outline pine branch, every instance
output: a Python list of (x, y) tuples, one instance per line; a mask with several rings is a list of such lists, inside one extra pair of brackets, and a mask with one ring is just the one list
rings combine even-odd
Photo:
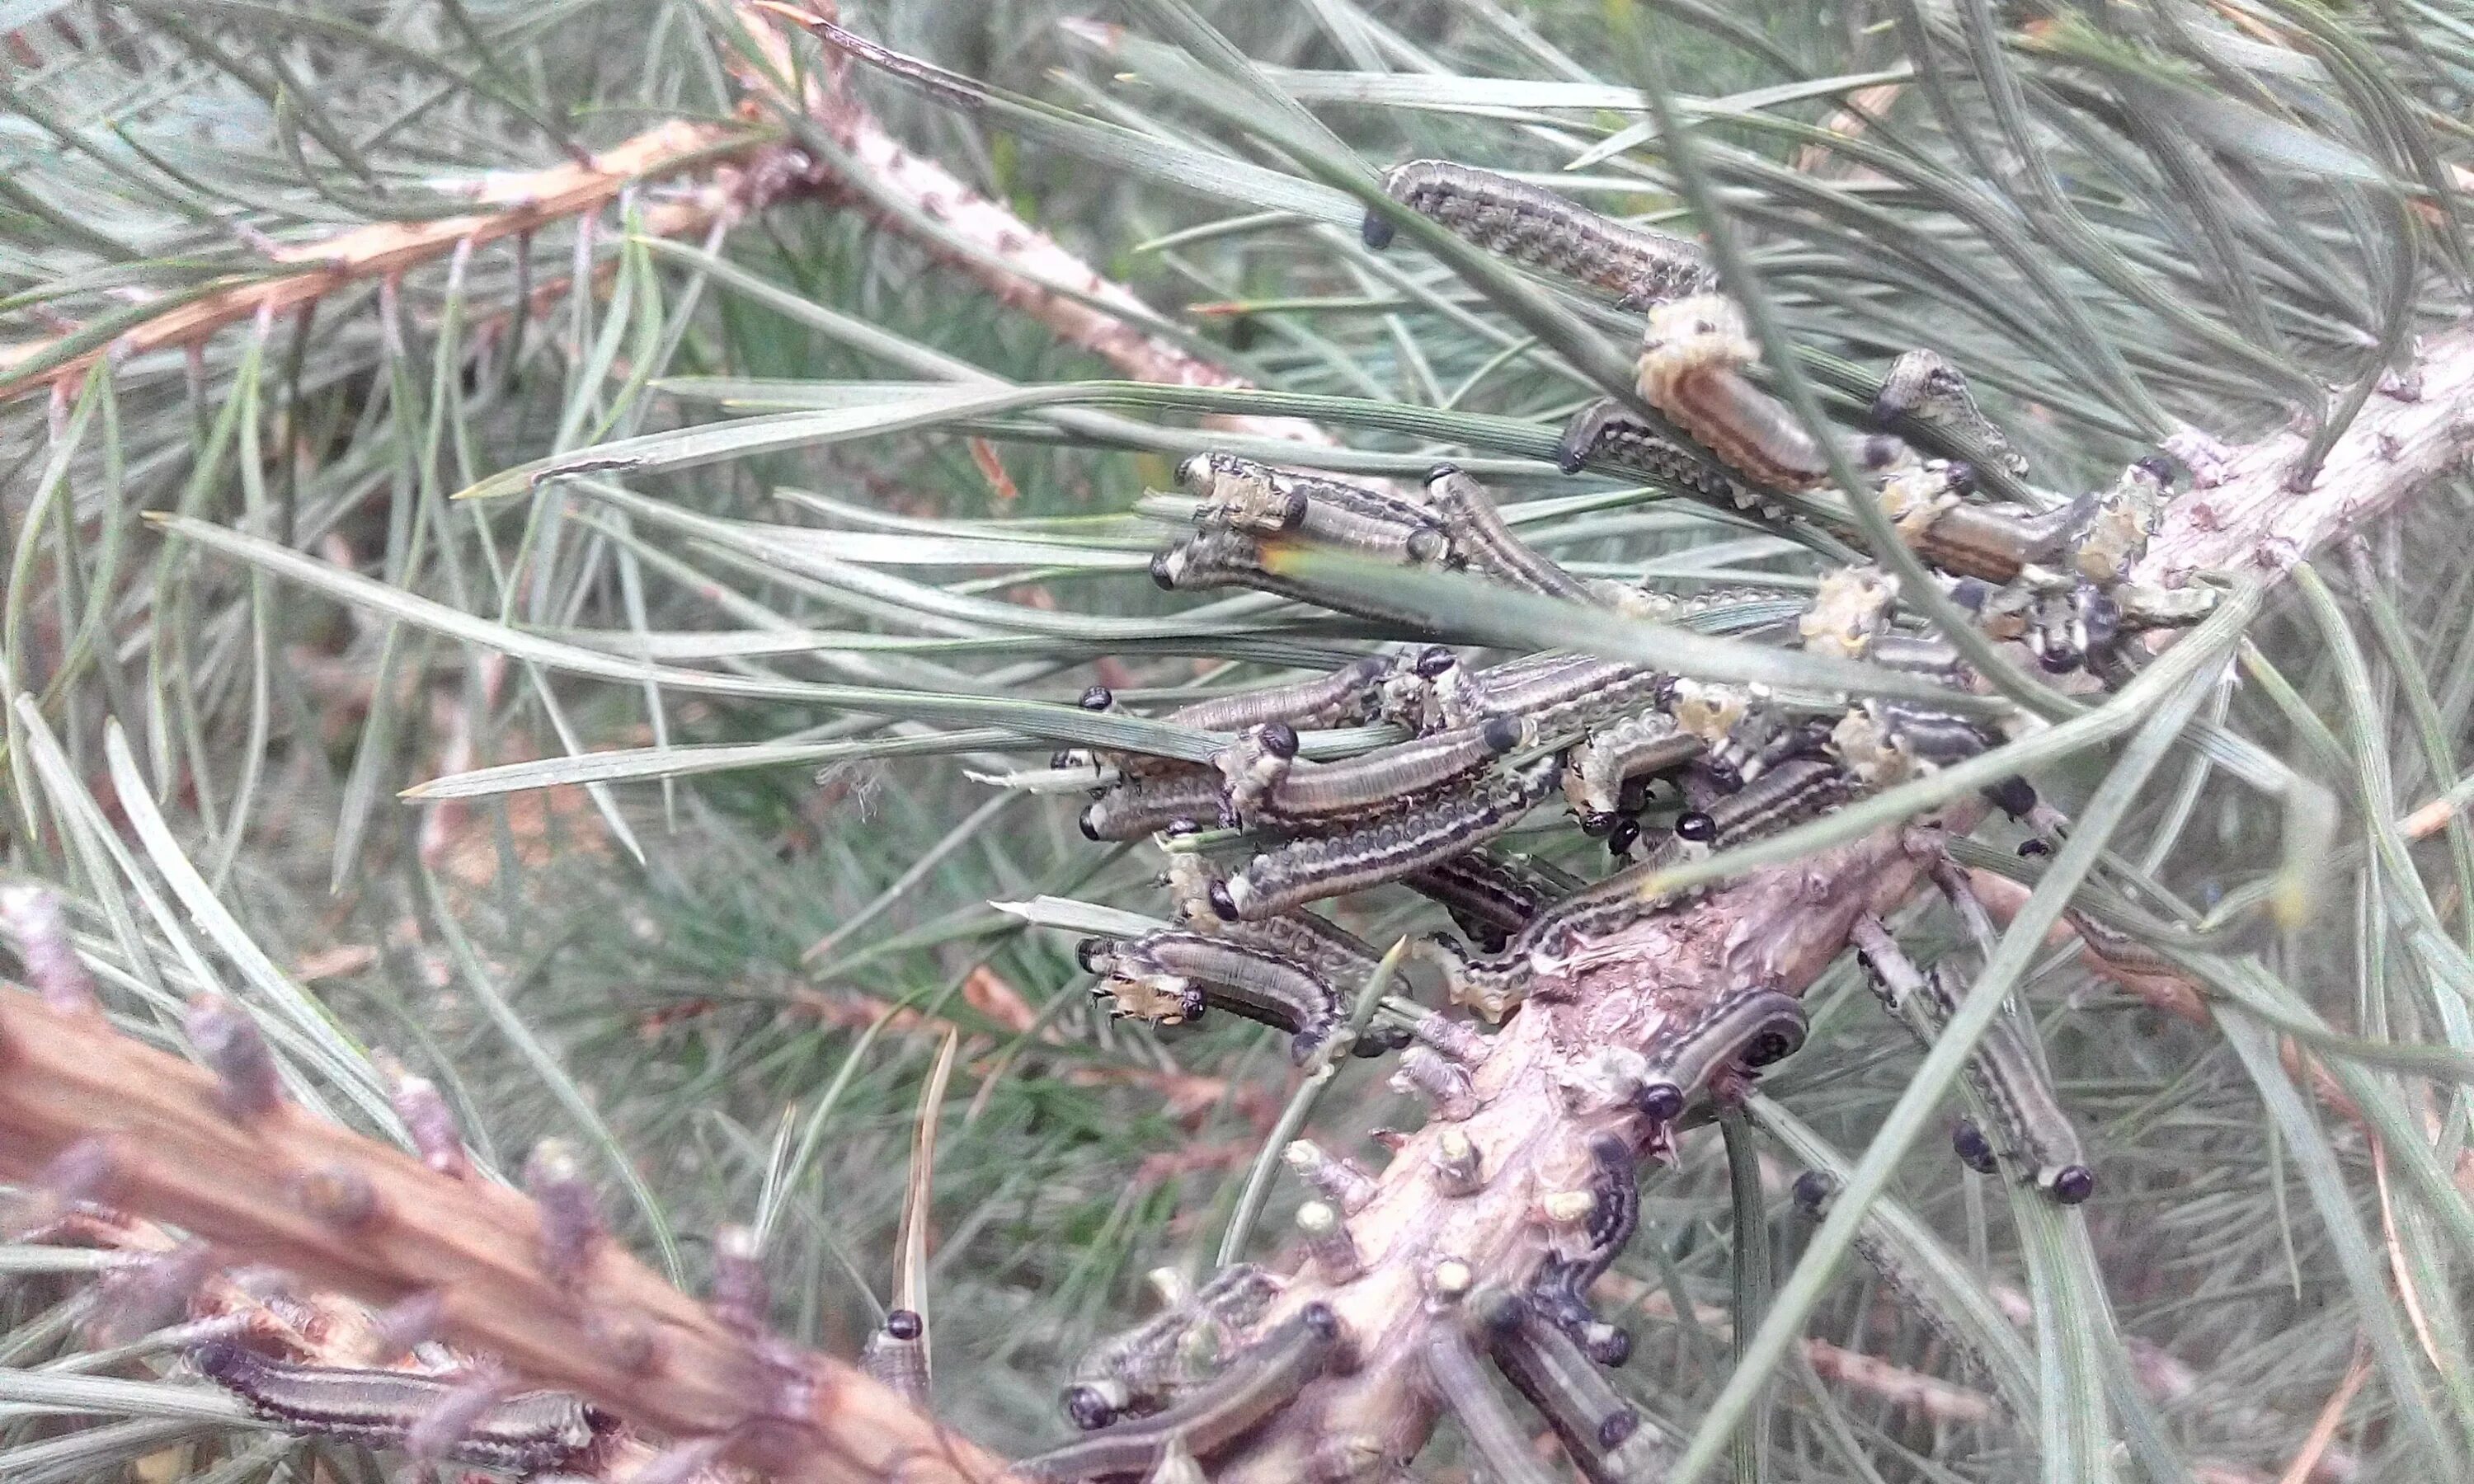
[[(1444, 1258), (1468, 1263), (1479, 1283), (1524, 1289), (1547, 1254), (1548, 1234), (1539, 1208), (1547, 1193), (1584, 1187), (1591, 1163), (1587, 1145), (1607, 1125), (1596, 1109), (1576, 1109), (1558, 1091), (1562, 1074), (1611, 1043), (1652, 1054), (1664, 1035), (1723, 993), (1755, 984), (1801, 994), (1842, 951), (1857, 916), (1892, 912), (1925, 881), (1926, 867), (1892, 829), (1817, 857), (1761, 871), (1684, 911), (1654, 917), (1592, 951), (1641, 965), (1639, 976), (1612, 991), (1585, 987), (1560, 1003), (1531, 1001), (1491, 1046), (1474, 1078), (1477, 1105), (1464, 1121), (1434, 1120), (1405, 1139), (1379, 1177), (1380, 1190), (1347, 1224), (1366, 1273), (1339, 1287), (1317, 1281), (1309, 1261), (1271, 1322), (1310, 1303), (1328, 1303), (1351, 1328), (1362, 1361), (1356, 1373), (1330, 1381), (1316, 1406), (1294, 1408), (1222, 1476), (1239, 1484), (1270, 1484), (1301, 1476), (1337, 1432), (1362, 1433), (1388, 1457), (1414, 1457), (1435, 1422), (1439, 1401), (1423, 1383), (1417, 1356), (1434, 1319), (1425, 1301), (1430, 1272)], [(2315, 491), (2297, 499), (2284, 487), (2306, 440), (2286, 432), (2227, 451), (2201, 494), (2216, 518), (2182, 513), (2152, 545), (2140, 569), (2148, 580), (2219, 564), (2247, 564), (2245, 575), (2272, 582), (2304, 554), (2398, 504), (2459, 465), (2474, 445), (2474, 324), (2433, 337), (2405, 382), (2422, 387), (2422, 398), (2376, 397), (2333, 447)], [(1487, 1185), (1473, 1197), (1447, 1197), (1434, 1177), (1437, 1139), (1448, 1126), (1478, 1145)], [(1971, 803), (1946, 811), (1941, 823), (1955, 833), (1971, 827), (1980, 811)]]
[(50, 341), (0, 349), (0, 401), (52, 384), (72, 385), (98, 360), (196, 344), (226, 326), (312, 304), (351, 283), (387, 277), (448, 256), (461, 244), (477, 245), (536, 230), (554, 222), (599, 211), (633, 185), (720, 163), (714, 180), (689, 200), (656, 203), (644, 212), (644, 230), (663, 236), (694, 234), (745, 208), (776, 173), (726, 164), (776, 147), (768, 134), (740, 126), (672, 121), (650, 129), (583, 162), (491, 180), (475, 196), (480, 208), (471, 215), (405, 223), (376, 223), (319, 240), (281, 247), (272, 254), (279, 270), (270, 276), (254, 277), (148, 319), (102, 347), (22, 373), (11, 370), (43, 360), (76, 332)]
[[(91, 1199), (186, 1230), (233, 1263), (269, 1262), (325, 1288), (383, 1305), (430, 1290), (440, 1298), (445, 1337), (493, 1357), (530, 1382), (574, 1393), (650, 1431), (680, 1440), (727, 1435), (735, 1458), (783, 1478), (851, 1484), (895, 1476), (921, 1481), (986, 1478), (1002, 1466), (982, 1449), (940, 1428), (853, 1367), (767, 1338), (747, 1338), (604, 1239), (563, 1276), (544, 1259), (545, 1217), (532, 1200), (493, 1183), (456, 1179), (285, 1103), (255, 1117), (233, 1117), (215, 1075), (114, 1033), (96, 1016), (50, 1010), (29, 993), (0, 991), (0, 1179), (36, 1184), (55, 1159), (83, 1140), (101, 1138), (107, 1155)], [(305, 1197), (312, 1188), (352, 1191), (345, 1202)]]
[[(797, 108), (825, 131), (850, 158), (856, 177), (841, 183), (863, 204), (883, 193), (880, 220), (894, 230), (910, 232), (930, 253), (975, 279), (1007, 304), (1031, 316), (1065, 342), (1102, 356), (1129, 379), (1179, 386), (1245, 388), (1251, 383), (1137, 325), (1154, 314), (1132, 290), (1106, 277), (1046, 233), (964, 182), (942, 164), (901, 144), (849, 88), (847, 62), (829, 51), (837, 63), (823, 73), (808, 68)], [(773, 19), (803, 26), (834, 18), (830, 3), (800, 10), (765, 0), (738, 0), (733, 9), (759, 52), (762, 66), (740, 65), (740, 80), (760, 95), (780, 96), (772, 79), (801, 75)], [(1338, 439), (1307, 419), (1227, 413), (1204, 418), (1209, 427), (1334, 446)], [(937, 224), (948, 240), (910, 231), (912, 216)]]

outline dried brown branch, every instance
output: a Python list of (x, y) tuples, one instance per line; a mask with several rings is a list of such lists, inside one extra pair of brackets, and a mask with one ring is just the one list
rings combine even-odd
[(2286, 1471), (2279, 1476), (2278, 1484), (2306, 1484), (2315, 1477), (2319, 1464), (2335, 1444), (2335, 1434), (2341, 1424), (2345, 1410), (2369, 1376), (2371, 1362), (2366, 1347), (2358, 1346), (2356, 1356), (2344, 1378), (2324, 1405), (2311, 1432)]
[[(1816, 1374), (1850, 1390), (1865, 1393), (1929, 1422), (1947, 1425), (1980, 1424), (1996, 1417), (1996, 1402), (1982, 1391), (1822, 1339), (1807, 1337), (1800, 1350)], [(1594, 1288), (1595, 1295), (1614, 1305), (1661, 1321), (1681, 1322), (1674, 1303), (1665, 1291), (1620, 1274), (1609, 1274)], [(1733, 1335), (1732, 1314), (1716, 1305), (1695, 1304), (1693, 1320), (1713, 1342), (1726, 1343)]]
[[(316, 1285), (379, 1305), (434, 1291), (449, 1341), (495, 1357), (530, 1382), (577, 1393), (648, 1431), (680, 1439), (728, 1434), (735, 1458), (781, 1477), (825, 1484), (985, 1479), (1004, 1467), (994, 1456), (939, 1427), (851, 1366), (775, 1342), (746, 1340), (607, 1240), (562, 1281), (543, 1270), (543, 1216), (530, 1199), (496, 1184), (445, 1177), (407, 1156), (286, 1104), (248, 1123), (226, 1116), (211, 1073), (116, 1034), (96, 1016), (55, 1013), (22, 991), (0, 991), (0, 1179), (33, 1183), (55, 1158), (80, 1140), (102, 1139), (109, 1158), (93, 1200), (188, 1231), (236, 1260), (275, 1264)], [(348, 1215), (303, 1195), (312, 1174), (366, 1184)]]
[(0, 348), (0, 400), (83, 373), (106, 354), (132, 354), (194, 344), (226, 326), (310, 304), (352, 282), (386, 277), (449, 255), (461, 242), (477, 245), (537, 230), (554, 222), (600, 210), (632, 185), (719, 163), (715, 180), (687, 200), (656, 203), (644, 212), (644, 229), (660, 236), (696, 233), (745, 206), (745, 187), (764, 174), (728, 166), (763, 149), (777, 147), (766, 133), (743, 126), (674, 121), (652, 128), (583, 162), (570, 162), (528, 173), (492, 179), (475, 196), (476, 210), (469, 215), (411, 223), (376, 223), (315, 241), (286, 246), (273, 254), (281, 273), (236, 282), (230, 288), (145, 320), (111, 345), (31, 375), (11, 372), (49, 349), (54, 341)]
[[(584, 162), (494, 180), (478, 195), (473, 215), (415, 223), (379, 223), (279, 251), (275, 258), (294, 271), (249, 280), (145, 321), (110, 346), (32, 374), (12, 374), (59, 342), (0, 347), (0, 401), (85, 372), (101, 357), (196, 344), (225, 326), (313, 303), (350, 282), (383, 277), (450, 254), (461, 242), (475, 246), (600, 209), (632, 184), (711, 165), (715, 178), (689, 200), (657, 203), (643, 214), (643, 230), (657, 236), (692, 236), (820, 180), (813, 167), (766, 132), (740, 126), (674, 121), (655, 127)], [(1243, 388), (1249, 381), (1137, 326), (1152, 313), (1133, 291), (1103, 275), (1055, 239), (966, 183), (942, 165), (903, 146), (846, 86), (842, 70), (808, 71), (803, 94), (790, 106), (823, 127), (866, 180), (840, 181), (843, 195), (864, 206), (877, 192), (942, 227), (947, 239), (921, 238), (925, 249), (1071, 343), (1100, 355), (1131, 379), (1176, 385)], [(741, 1), (734, 7), (764, 65), (738, 67), (740, 82), (758, 97), (781, 101), (775, 79), (800, 76), (770, 10), (796, 20), (801, 12)], [(1307, 419), (1239, 414), (1205, 419), (1223, 429), (1322, 444), (1337, 440)], [(910, 225), (900, 210), (876, 213), (896, 231)]]

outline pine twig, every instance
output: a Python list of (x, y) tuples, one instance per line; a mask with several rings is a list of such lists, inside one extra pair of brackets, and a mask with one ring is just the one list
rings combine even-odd
[[(1483, 1282), (1522, 1290), (1546, 1255), (1539, 1197), (1583, 1183), (1593, 1116), (1567, 1107), (1557, 1094), (1558, 1075), (1589, 1050), (1613, 1044), (1652, 1053), (1664, 1031), (1734, 986), (1758, 985), (1800, 995), (1841, 952), (1857, 915), (1894, 911), (1925, 879), (1925, 868), (1895, 828), (1806, 860), (1758, 872), (1684, 910), (1646, 918), (1620, 942), (1600, 942), (1592, 952), (1643, 965), (1641, 972), (1612, 991), (1589, 985), (1559, 1004), (1531, 1003), (1493, 1042), (1474, 1080), (1478, 1106), (1466, 1120), (1434, 1121), (1403, 1141), (1380, 1175), (1380, 1191), (1347, 1225), (1367, 1270), (1346, 1285), (1325, 1286), (1306, 1268), (1270, 1322), (1318, 1301), (1329, 1304), (1351, 1329), (1362, 1362), (1353, 1374), (1326, 1382), (1317, 1405), (1292, 1409), (1225, 1472), (1230, 1484), (1270, 1484), (1305, 1475), (1319, 1448), (1374, 1448), (1390, 1458), (1414, 1457), (1436, 1421), (1436, 1401), (1419, 1383), (1419, 1344), (1427, 1328), (1420, 1285), (1429, 1269), (1447, 1258), (1467, 1264)], [(2306, 440), (2285, 432), (2229, 450), (2194, 437), (2180, 443), (2205, 486), (2179, 503), (2136, 572), (2144, 582), (2174, 581), (2203, 569), (2231, 569), (2271, 583), (2316, 546), (2401, 503), (2474, 452), (2474, 322), (2430, 338), (2418, 364), (2399, 379), (2421, 396), (2384, 396), (2365, 408), (2330, 451), (2315, 489), (2296, 496), (2285, 484)], [(1473, 1197), (1445, 1198), (1433, 1178), (1435, 1139), (1447, 1125), (1479, 1145), (1488, 1185)], [(1973, 827), (1977, 810), (1956, 805), (1941, 821), (1954, 831)]]
[[(811, 68), (797, 108), (828, 132), (873, 186), (977, 251), (965, 254), (925, 236), (920, 246), (979, 282), (1002, 301), (1037, 319), (1059, 338), (1107, 360), (1129, 379), (1183, 386), (1243, 388), (1252, 383), (1137, 326), (1153, 313), (1131, 289), (1105, 276), (1045, 232), (964, 182), (939, 162), (904, 146), (847, 87), (845, 66), (821, 74)], [(773, 76), (798, 76), (774, 17), (792, 25), (835, 18), (830, 0), (807, 0), (803, 9), (755, 0), (736, 0), (734, 11)], [(1339, 442), (1320, 425), (1298, 418), (1232, 414), (1207, 417), (1207, 426), (1325, 446)], [(752, 67), (741, 67), (741, 82), (769, 93), (774, 85)], [(907, 229), (902, 215), (886, 211), (884, 221), (895, 230)]]
[[(117, 1034), (95, 1016), (55, 1013), (22, 991), (0, 991), (0, 1179), (31, 1183), (70, 1145), (100, 1137), (108, 1157), (91, 1199), (185, 1229), (235, 1261), (273, 1263), (319, 1286), (380, 1305), (434, 1291), (446, 1339), (494, 1357), (532, 1383), (576, 1393), (646, 1430), (677, 1439), (727, 1436), (735, 1459), (787, 1480), (856, 1484), (897, 1476), (919, 1484), (992, 1477), (1004, 1466), (988, 1452), (936, 1425), (851, 1366), (771, 1340), (747, 1340), (605, 1239), (571, 1270), (553, 1277), (543, 1260), (544, 1216), (531, 1199), (493, 1183), (456, 1179), (286, 1103), (247, 1121), (226, 1113), (213, 1074)], [(303, 1198), (313, 1184), (354, 1191), (349, 1202)]]
[[(11, 371), (44, 354), (57, 341), (0, 348), (0, 401), (59, 381), (71, 384), (105, 355), (134, 354), (193, 344), (227, 326), (263, 315), (281, 316), (331, 294), (349, 283), (392, 275), (450, 254), (460, 243), (481, 244), (540, 229), (552, 222), (597, 211), (632, 185), (779, 146), (768, 134), (743, 126), (672, 121), (645, 131), (583, 162), (567, 162), (535, 172), (492, 179), (475, 197), (476, 210), (470, 215), (407, 223), (379, 222), (309, 242), (281, 247), (274, 255), (280, 273), (249, 279), (145, 321), (106, 347), (28, 375)], [(716, 180), (688, 200), (657, 203), (644, 213), (644, 230), (659, 235), (693, 234), (744, 208), (747, 194), (776, 174), (751, 168), (717, 172)]]

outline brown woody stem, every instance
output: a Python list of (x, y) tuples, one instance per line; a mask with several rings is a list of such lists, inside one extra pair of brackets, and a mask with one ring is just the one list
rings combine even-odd
[[(58, 1014), (25, 992), (0, 990), (0, 1179), (28, 1183), (71, 1143), (101, 1137), (109, 1167), (92, 1199), (182, 1228), (242, 1260), (277, 1264), (307, 1281), (381, 1306), (428, 1290), (442, 1299), (443, 1334), (454, 1344), (494, 1356), (530, 1383), (574, 1392), (650, 1431), (678, 1438), (730, 1433), (740, 1459), (787, 1479), (856, 1484), (897, 1476), (919, 1484), (992, 1477), (1002, 1462), (935, 1424), (851, 1366), (773, 1342), (753, 1344), (608, 1241), (597, 1243), (570, 1281), (555, 1281), (538, 1263), (542, 1221), (532, 1201), (500, 1185), (442, 1175), (410, 1157), (287, 1104), (244, 1124), (225, 1115), (211, 1073), (117, 1034), (97, 1016)], [(295, 1199), (305, 1172), (347, 1168), (366, 1179), (373, 1201), (349, 1224), (319, 1217)]]

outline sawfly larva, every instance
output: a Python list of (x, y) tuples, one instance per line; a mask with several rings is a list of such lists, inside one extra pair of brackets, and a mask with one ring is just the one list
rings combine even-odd
[(913, 1406), (925, 1410), (932, 1404), (924, 1322), (918, 1312), (898, 1308), (887, 1311), (883, 1325), (871, 1332), (861, 1349), (861, 1369), (898, 1395)]
[[(1412, 160), (1390, 169), (1383, 178), (1386, 194), (1492, 253), (1551, 272), (1615, 295), (1620, 306), (1638, 310), (1661, 300), (1708, 290), (1717, 275), (1700, 248), (1686, 238), (1608, 218), (1547, 190), (1481, 169), (1441, 160)], [(1368, 212), (1362, 232), (1367, 246), (1379, 251), (1393, 241), (1394, 225), (1378, 212)]]
[(1220, 824), (1224, 805), (1223, 790), (1217, 776), (1200, 771), (1188, 771), (1128, 781), (1107, 788), (1080, 811), (1077, 825), (1085, 838), (1097, 842), (1135, 840), (1158, 831), (1189, 832)]
[(1531, 737), (1527, 725), (1516, 717), (1497, 717), (1475, 726), (1438, 732), (1326, 764), (1298, 760), (1298, 735), (1284, 724), (1273, 723), (1254, 733), (1262, 760), (1244, 757), (1225, 764), (1231, 811), (1245, 824), (1267, 823), (1283, 826), (1379, 811), (1483, 767), (1524, 744)]
[(1206, 1458), (1290, 1404), (1305, 1386), (1321, 1376), (1344, 1345), (1343, 1326), (1329, 1304), (1310, 1303), (1171, 1406), (1149, 1417), (1104, 1426), (1082, 1439), (1015, 1464), (1005, 1476), (1024, 1484), (1075, 1484), (1079, 1481), (1126, 1474), (1148, 1476), (1173, 1446), (1180, 1444), (1197, 1458)]
[(1519, 1424), (1489, 1380), (1472, 1348), (1468, 1331), (1473, 1326), (1459, 1313), (1447, 1311), (1432, 1320), (1419, 1351), (1427, 1386), (1435, 1400), (1452, 1414), (1473, 1451), (1484, 1463), (1487, 1476), (1503, 1484), (1555, 1484), (1531, 1449), (1528, 1429)]
[(1450, 553), (1449, 539), (1431, 513), (1408, 500), (1334, 479), (1281, 470), (1237, 456), (1214, 452), (1193, 456), (1179, 467), (1179, 481), (1199, 498), (1198, 521), (1260, 536), (1283, 536), (1422, 566), (1439, 563)]
[(1238, 1263), (1219, 1269), (1206, 1282), (1142, 1325), (1102, 1340), (1078, 1359), (1062, 1400), (1068, 1418), (1085, 1431), (1108, 1425), (1124, 1417), (1155, 1413), (1218, 1358), (1229, 1336), (1251, 1328), (1279, 1296), (1282, 1282), (1255, 1264)]
[[(298, 1433), (338, 1438), (371, 1448), (402, 1448), (415, 1428), (459, 1398), (463, 1388), (453, 1379), (399, 1370), (302, 1365), (277, 1360), (227, 1338), (200, 1345), (190, 1355), (200, 1372), (241, 1399), (256, 1416)], [(551, 1391), (530, 1391), (497, 1398), (461, 1425), (460, 1436), (443, 1450), (444, 1459), (494, 1469), (530, 1472), (554, 1468), (586, 1451), (613, 1424), (604, 1414), (574, 1396)]]
[[(1969, 1082), (1999, 1125), (2009, 1155), (2020, 1162), (2034, 1185), (2060, 1205), (2077, 1205), (2094, 1195), (2097, 1181), (2076, 1132), (2027, 1040), (2017, 1025), (1997, 1017), (1965, 1064)], [(1927, 993), (1919, 998), (1937, 1034), (1957, 1012), (1958, 994), (1945, 967), (1938, 965), (1922, 976)]]
[(1304, 730), (1356, 724), (1370, 715), (1371, 692), (1391, 668), (1388, 660), (1371, 655), (1326, 675), (1286, 684), (1248, 690), (1188, 704), (1164, 714), (1162, 721), (1199, 730), (1233, 732), (1270, 722), (1282, 722)]
[(1427, 476), (1426, 490), (1450, 539), (1454, 553), (1462, 562), (1518, 588), (1572, 602), (1597, 605), (1597, 596), (1585, 583), (1522, 541), (1508, 528), (1490, 494), (1475, 481), (1451, 464), (1438, 465)]
[[(1163, 1013), (1142, 1017), (1171, 1022), (1195, 1018), (1196, 1002), (1280, 1029), (1292, 1036), (1292, 1055), (1301, 1063), (1342, 1023), (1342, 1003), (1334, 989), (1309, 968), (1293, 960), (1218, 936), (1163, 929), (1119, 945), (1106, 952), (1107, 988), (1129, 1014), (1143, 1014), (1136, 1006), (1157, 1006)], [(1117, 989), (1122, 983), (1137, 992), (1131, 996)]]
[(1660, 1047), (1649, 1058), (1635, 1104), (1650, 1121), (1665, 1125), (1681, 1115), (1691, 1093), (1709, 1085), (1713, 1076), (1735, 1065), (1756, 1070), (1792, 1054), (1804, 1041), (1807, 1025), (1802, 1006), (1794, 997), (1775, 991), (1760, 991), (1721, 997), (1686, 1027), (1662, 1039)]
[(1785, 508), (1760, 489), (1737, 478), (1723, 466), (1611, 398), (1586, 406), (1567, 423), (1559, 442), (1557, 461), (1564, 472), (1574, 475), (1592, 463), (1607, 464), (1682, 490), (1712, 503), (1759, 513), (1772, 519), (1784, 518)]
[[(1807, 491), (1826, 483), (1831, 475), (1827, 452), (1787, 407), (1747, 380), (1741, 371), (1758, 362), (1758, 348), (1747, 334), (1737, 306), (1718, 295), (1704, 294), (1656, 306), (1650, 311), (1637, 371), (1640, 396), (1733, 469), (1759, 483), (1785, 491)], [(1848, 441), (1849, 462), (1865, 469), (1886, 469), (1909, 455), (1898, 440), (1879, 435)]]
[(1951, 442), (1970, 456), (1984, 455), (2017, 477), (2028, 473), (2027, 462), (1998, 425), (1981, 412), (1962, 374), (1936, 351), (1921, 348), (1909, 350), (1894, 360), (1871, 407), (1875, 422), (1895, 433), (1919, 428)]
[(1638, 1410), (1624, 1401), (1564, 1330), (1540, 1318), (1526, 1300), (1504, 1290), (1492, 1290), (1471, 1300), (1472, 1313), (1482, 1327), (1490, 1359), (1554, 1429), (1567, 1455), (1592, 1484), (1625, 1484), (1633, 1479), (1654, 1478), (1664, 1449), (1655, 1427), (1645, 1427)]
[(1426, 618), (1385, 609), (1343, 587), (1307, 582), (1273, 573), (1265, 566), (1262, 546), (1252, 538), (1231, 531), (1208, 531), (1154, 555), (1149, 570), (1154, 585), (1168, 591), (1204, 590), (1227, 586), (1243, 586), (1322, 609), (1407, 628), (1419, 634), (1430, 628)]
[(1293, 841), (1253, 857), (1243, 869), (1211, 888), (1212, 907), (1226, 921), (1259, 920), (1309, 902), (1394, 880), (1470, 850), (1511, 827), (1553, 789), (1558, 774), (1557, 761), (1548, 757), (1522, 768), (1491, 773), (1345, 832)]
[(1548, 902), (1576, 889), (1579, 883), (1559, 871), (1537, 862), (1508, 859), (1481, 850), (1455, 856), (1403, 878), (1403, 884), (1444, 906), (1458, 925), (1474, 940), (1492, 937), (1499, 941), (1523, 927)]

